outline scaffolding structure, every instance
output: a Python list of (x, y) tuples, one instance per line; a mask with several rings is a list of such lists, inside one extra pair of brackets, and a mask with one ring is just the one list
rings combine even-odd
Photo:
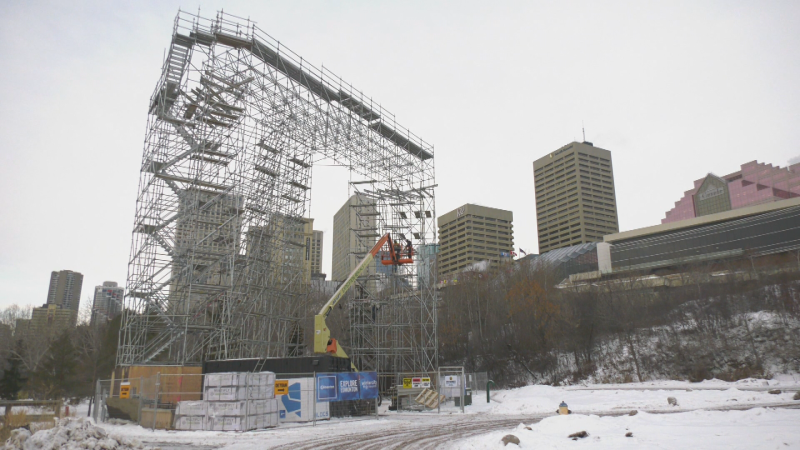
[(352, 230), (360, 244), (351, 250), (359, 259), (385, 233), (415, 242), (419, 257), (416, 263), (376, 270), (361, 278), (348, 303), (351, 342), (343, 342), (358, 369), (397, 372), (434, 373), (437, 365), (435, 270), (431, 270), (436, 234), (433, 147), (395, 122), (394, 116), (330, 71), (312, 66), (258, 28), (254, 22), (219, 11), (213, 19), (180, 11), (175, 20), (171, 43), (149, 109), (128, 272), (126, 296), (117, 357), (117, 365), (196, 364), (206, 360), (302, 355), (304, 349), (298, 303), (305, 293), (303, 222), (309, 205), (313, 163), (326, 158), (351, 168), (350, 190), (365, 200), (355, 213), (369, 216), (370, 227)]

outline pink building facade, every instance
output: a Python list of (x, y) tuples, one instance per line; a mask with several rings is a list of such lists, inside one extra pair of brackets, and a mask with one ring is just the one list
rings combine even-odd
[(668, 211), (661, 223), (669, 223), (723, 211), (777, 201), (800, 196), (800, 163), (784, 168), (754, 161), (742, 165), (740, 170), (720, 178), (711, 174), (694, 182), (694, 188), (685, 192), (683, 197), (675, 203), (675, 207)]

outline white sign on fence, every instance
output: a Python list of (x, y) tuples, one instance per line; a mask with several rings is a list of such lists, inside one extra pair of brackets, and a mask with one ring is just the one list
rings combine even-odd
[(444, 386), (447, 387), (458, 387), (459, 385), (459, 376), (455, 375), (446, 375), (444, 378)]

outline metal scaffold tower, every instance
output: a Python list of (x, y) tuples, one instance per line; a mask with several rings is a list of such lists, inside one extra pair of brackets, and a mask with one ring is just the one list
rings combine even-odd
[(142, 162), (117, 363), (121, 366), (151, 364), (196, 364), (206, 360), (302, 355), (299, 303), (307, 288), (303, 265), (305, 215), (308, 210), (313, 163), (326, 158), (351, 168), (351, 189), (362, 201), (354, 207), (363, 226), (353, 230), (361, 248), (370, 249), (381, 235), (389, 232), (397, 239), (413, 239), (417, 256), (413, 264), (380, 267), (360, 278), (348, 304), (351, 342), (343, 342), (359, 370), (434, 372), (437, 360), (435, 273), (435, 182), (433, 147), (395, 122), (393, 115), (328, 70), (313, 67), (247, 20), (220, 12), (212, 19), (179, 11), (160, 79), (151, 98)]

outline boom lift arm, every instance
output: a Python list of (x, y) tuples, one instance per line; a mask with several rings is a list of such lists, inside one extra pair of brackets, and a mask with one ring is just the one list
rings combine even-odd
[[(338, 344), (336, 339), (330, 337), (330, 331), (326, 323), (326, 318), (333, 309), (349, 290), (357, 279), (372, 262), (382, 247), (388, 242), (391, 261), (389, 264), (396, 264), (411, 263), (410, 259), (405, 260), (400, 259), (400, 255), (395, 250), (390, 234), (385, 234), (365, 256), (348, 277), (321, 309), (315, 317), (314, 353), (318, 353), (322, 354), (329, 353), (339, 357), (347, 357), (346, 353)], [(388, 261), (382, 261), (383, 264)]]

